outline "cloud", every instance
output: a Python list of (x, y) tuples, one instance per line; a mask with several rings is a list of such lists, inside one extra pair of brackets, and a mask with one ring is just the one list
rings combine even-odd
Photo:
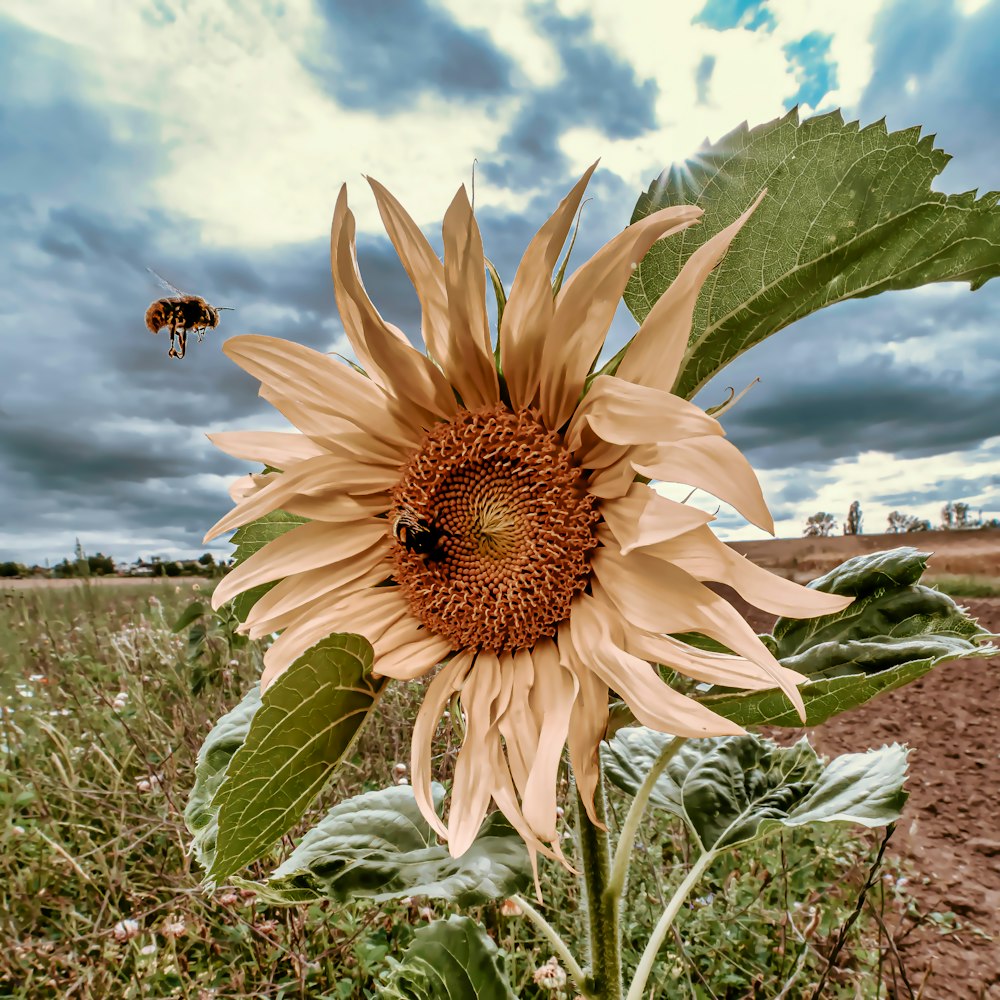
[(814, 109), (823, 105), (825, 96), (837, 88), (837, 74), (835, 64), (831, 62), (830, 51), (832, 36), (814, 30), (796, 41), (783, 46), (783, 51), (788, 61), (794, 68), (799, 87), (796, 93), (785, 101), (786, 110), (803, 103)]
[(766, 5), (766, 0), (709, 0), (693, 20), (693, 23), (705, 25), (717, 31), (730, 30), (738, 27), (749, 31), (764, 30), (773, 30), (776, 23), (774, 16)]
[(472, 100), (511, 93), (511, 60), (493, 44), (485, 31), (464, 29), (442, 11), (425, 0), (381, 0), (376, 14), (368, 0), (320, 0), (318, 7), (324, 23), (310, 47), (304, 63), (343, 108), (393, 112), (416, 105), (421, 94), (431, 92), (452, 100), (457, 97)]

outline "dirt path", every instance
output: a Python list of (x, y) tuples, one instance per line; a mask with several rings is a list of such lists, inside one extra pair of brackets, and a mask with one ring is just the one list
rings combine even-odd
[[(904, 918), (891, 928), (915, 994), (924, 983), (922, 1000), (1000, 1000), (1000, 825), (997, 818), (1000, 783), (1000, 658), (945, 664), (911, 685), (883, 695), (856, 710), (837, 717), (807, 734), (818, 750), (829, 755), (854, 752), (897, 740), (911, 746), (908, 803), (889, 850), (913, 863), (914, 876), (908, 889), (915, 897), (923, 919)], [(985, 628), (1000, 633), (1000, 598), (960, 600)], [(929, 914), (954, 914), (959, 929), (944, 935)], [(744, 613), (758, 631), (770, 631), (773, 618), (747, 608)], [(773, 734), (784, 743), (789, 732)]]

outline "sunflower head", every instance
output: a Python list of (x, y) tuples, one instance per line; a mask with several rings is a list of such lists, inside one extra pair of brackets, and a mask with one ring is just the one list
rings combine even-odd
[[(503, 811), (532, 851), (560, 859), (555, 786), (567, 745), (577, 786), (589, 811), (598, 779), (598, 746), (607, 726), (610, 691), (623, 698), (641, 724), (687, 738), (738, 733), (742, 729), (671, 688), (655, 668), (660, 663), (697, 680), (743, 688), (780, 687), (802, 712), (798, 675), (782, 667), (731, 606), (703, 584), (722, 581), (764, 610), (802, 618), (840, 611), (850, 600), (795, 585), (761, 570), (717, 541), (703, 512), (660, 496), (648, 480), (680, 482), (712, 493), (767, 530), (774, 528), (754, 473), (712, 416), (670, 393), (683, 358), (699, 290), (755, 206), (696, 251), (638, 329), (614, 374), (591, 375), (628, 277), (652, 243), (697, 222), (701, 210), (686, 205), (665, 209), (633, 224), (602, 248), (553, 294), (552, 275), (594, 164), (533, 238), (517, 269), (494, 346), (486, 316), (483, 242), (463, 187), (444, 214), (442, 260), (388, 190), (370, 180), (382, 219), (421, 302), (424, 355), (378, 313), (363, 285), (356, 263), (354, 219), (342, 188), (333, 220), (331, 255), (336, 304), (360, 368), (292, 343), (259, 336), (233, 337), (224, 351), (262, 382), (261, 394), (296, 427), (292, 432), (230, 432), (213, 437), (231, 455), (281, 470), (237, 481), (234, 509), (215, 525), (208, 538), (280, 508), (309, 519), (245, 559), (214, 591), (215, 606), (256, 585), (278, 581), (253, 607), (244, 626), (252, 637), (281, 632), (265, 654), (264, 686), (311, 646), (333, 632), (357, 632), (372, 642), (375, 674), (406, 681), (433, 673), (413, 727), (412, 784), (421, 810), (457, 857), (468, 848), (492, 802)], [(464, 741), (456, 759), (448, 823), (438, 818), (431, 796), (431, 742), (445, 708), (457, 693), (464, 718)], [(676, 639), (682, 632), (703, 632), (733, 652), (712, 654)]]

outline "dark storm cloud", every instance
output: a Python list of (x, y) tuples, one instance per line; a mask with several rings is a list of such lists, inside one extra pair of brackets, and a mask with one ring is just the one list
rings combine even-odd
[(881, 11), (873, 34), (875, 70), (859, 104), (863, 122), (886, 116), (889, 127), (896, 130), (918, 124), (938, 137), (936, 144), (955, 156), (936, 185), (940, 190), (961, 191), (978, 187), (981, 192), (1000, 188), (996, 137), (1000, 132), (1000, 34), (1000, 0), (993, 0), (971, 15), (963, 16), (951, 0), (896, 0)]
[(446, 97), (473, 100), (507, 94), (511, 89), (511, 64), (509, 58), (494, 46), (485, 32), (463, 28), (430, 0), (380, 0), (374, 7), (370, 0), (320, 0), (318, 8), (324, 19), (324, 28), (306, 65), (340, 104), (351, 109), (396, 112), (415, 103), (423, 93), (434, 92)]
[[(741, 389), (759, 374), (763, 380), (723, 419), (728, 432), (757, 468), (779, 468), (806, 461), (823, 462), (853, 458), (865, 451), (878, 450), (909, 458), (976, 447), (985, 439), (1000, 432), (995, 410), (997, 366), (992, 317), (1000, 314), (1000, 285), (990, 285), (976, 292), (936, 297), (911, 293), (889, 293), (872, 300), (843, 303), (821, 311), (776, 334), (736, 360), (697, 396), (703, 407), (722, 400), (727, 384)], [(920, 362), (906, 362), (905, 354), (919, 351)]]
[(483, 169), (484, 176), (508, 187), (531, 186), (560, 179), (566, 175), (568, 160), (559, 148), (559, 138), (569, 127), (591, 126), (603, 131), (610, 139), (635, 138), (656, 126), (655, 103), (659, 90), (654, 80), (639, 81), (631, 65), (593, 37), (593, 20), (587, 15), (571, 17), (561, 15), (551, 3), (529, 9), (539, 33), (555, 47), (561, 72), (553, 86), (528, 91), (510, 129), (500, 139), (495, 157)]

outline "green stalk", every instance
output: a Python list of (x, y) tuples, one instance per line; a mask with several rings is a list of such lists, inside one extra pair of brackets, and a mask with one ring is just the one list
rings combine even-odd
[(686, 738), (676, 737), (663, 746), (656, 760), (634, 796), (622, 827), (615, 852), (608, 890), (617, 902), (623, 898), (635, 839), (649, 799), (657, 780), (684, 743)]
[(655, 928), (643, 952), (625, 1000), (643, 1000), (647, 982), (658, 953), (669, 931), (676, 916), (687, 897), (716, 857), (718, 852), (706, 850), (700, 856), (678, 887), (668, 903)]
[[(618, 900), (610, 890), (611, 847), (609, 833), (591, 821), (577, 792), (577, 833), (582, 866), (582, 878), (585, 906), (589, 927), (591, 970), (585, 994), (603, 1000), (622, 1000), (622, 971)], [(606, 827), (606, 814), (603, 778), (598, 783), (594, 797), (594, 811), (599, 822)]]
[(587, 986), (587, 978), (567, 946), (556, 930), (551, 926), (541, 913), (537, 910), (523, 897), (518, 894), (510, 897), (549, 942), (572, 980), (579, 990), (584, 991)]

